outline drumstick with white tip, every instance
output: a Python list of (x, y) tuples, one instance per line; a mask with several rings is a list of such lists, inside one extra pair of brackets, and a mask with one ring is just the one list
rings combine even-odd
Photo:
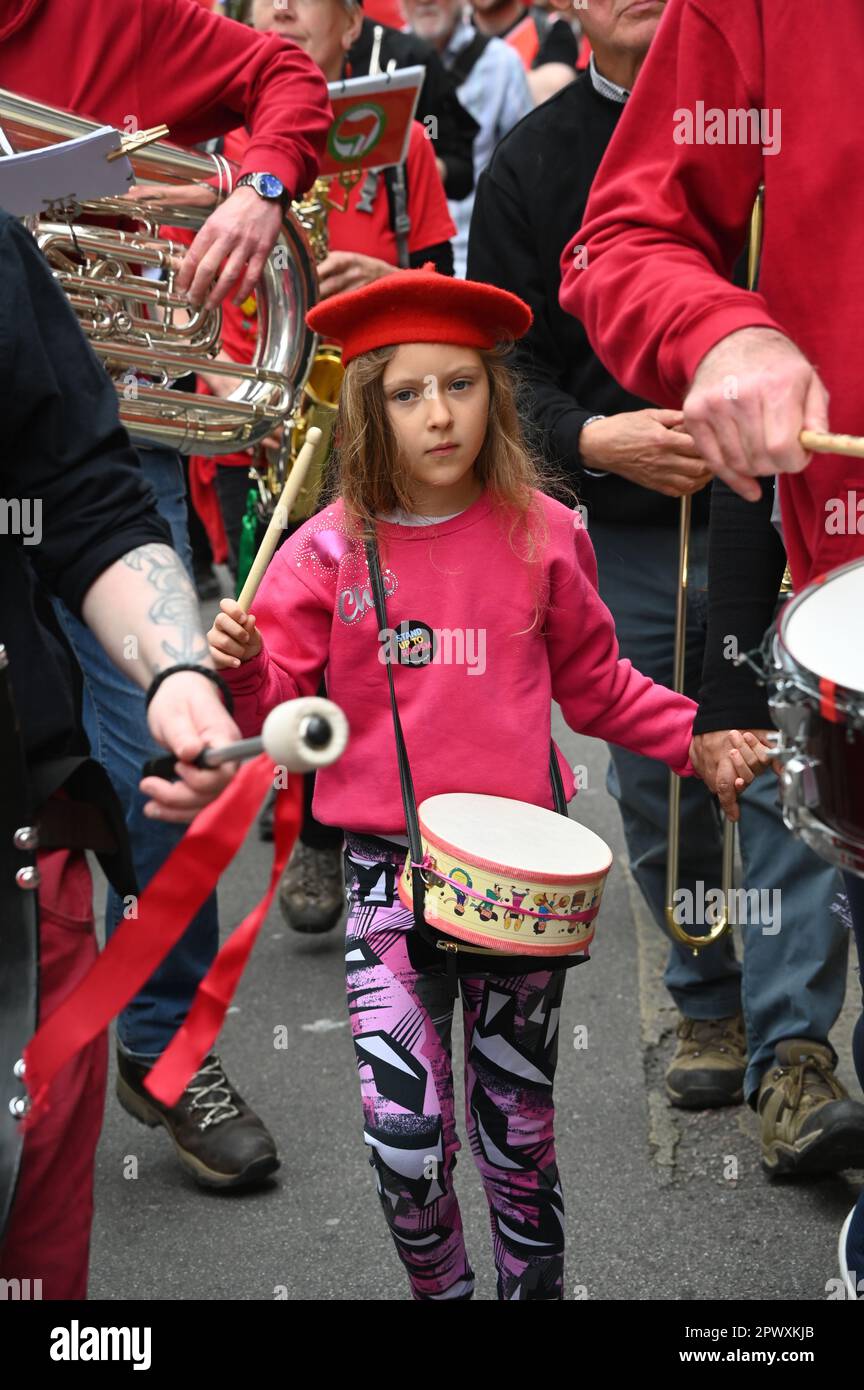
[[(349, 731), (347, 719), (339, 706), (322, 697), (310, 696), (287, 701), (275, 707), (265, 719), (260, 736), (241, 740), (216, 748), (204, 748), (190, 765), (200, 768), (212, 768), (227, 762), (248, 759), (266, 751), (276, 764), (290, 772), (306, 773), (327, 766), (339, 759), (347, 744)], [(176, 757), (169, 754), (147, 762), (142, 775), (174, 780)]]
[(804, 449), (809, 452), (820, 453), (830, 453), (853, 457), (864, 458), (864, 437), (845, 434), (826, 433), (808, 430), (803, 430), (799, 436), (799, 441)]
[(240, 608), (247, 612), (276, 549), (280, 538), (312, 462), (318, 445), (322, 437), (322, 432), (316, 425), (308, 429), (305, 441), (293, 466), (257, 553), (237, 600)]

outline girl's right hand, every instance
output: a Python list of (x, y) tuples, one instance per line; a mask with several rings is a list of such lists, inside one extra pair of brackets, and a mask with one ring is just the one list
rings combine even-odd
[(255, 616), (244, 611), (234, 599), (224, 598), (220, 604), (220, 610), (207, 634), (208, 643), (217, 670), (233, 669), (254, 658), (262, 650), (263, 644), (260, 633), (257, 629)]

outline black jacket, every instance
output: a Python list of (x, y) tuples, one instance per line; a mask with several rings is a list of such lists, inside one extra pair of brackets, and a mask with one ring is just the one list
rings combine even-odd
[[(433, 141), (436, 156), (446, 165), (445, 191), (449, 199), (457, 200), (467, 197), (474, 187), (473, 143), (480, 126), (459, 102), (454, 84), (433, 47), (417, 36), (383, 26), (383, 35), (380, 52), (380, 66), (383, 71), (392, 58), (398, 68), (425, 66), (426, 72), (417, 107), (416, 119), (422, 122), (431, 117), (435, 121), (428, 128), (435, 133)], [(348, 54), (351, 76), (368, 74), (372, 52), (375, 24), (370, 19), (364, 19), (360, 35)]]
[[(119, 422), (116, 391), (86, 341), (75, 316), (31, 236), (17, 220), (0, 211), (0, 641), (7, 649), (12, 687), (29, 762), (87, 751), (76, 715), (77, 667), (53, 619), (47, 593), (58, 595), (77, 616), (89, 587), (107, 567), (129, 550), (151, 542), (170, 543), (170, 530), (159, 517), (127, 434)], [(16, 526), (19, 516), (27, 520), (32, 545)]]
[[(613, 475), (595, 479), (584, 473), (579, 450), (580, 430), (589, 416), (639, 410), (650, 404), (623, 389), (598, 359), (580, 322), (559, 307), (560, 254), (581, 225), (592, 181), (624, 107), (598, 94), (586, 73), (526, 116), (502, 140), (478, 183), (469, 239), (468, 278), (498, 285), (519, 295), (529, 303), (535, 316), (531, 329), (516, 347), (514, 363), (527, 387), (526, 410), (537, 429), (539, 445), (548, 461), (561, 467), (587, 507), (590, 519), (667, 526), (678, 525), (679, 502)], [(706, 490), (694, 497), (694, 523), (705, 523), (709, 507)]]

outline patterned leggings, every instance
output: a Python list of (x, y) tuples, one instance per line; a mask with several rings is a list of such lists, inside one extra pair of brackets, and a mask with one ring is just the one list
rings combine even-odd
[[(417, 1300), (470, 1299), (475, 1279), (468, 1261), (452, 1175), (460, 1144), (455, 1129), (451, 1044), (454, 1002), (445, 978), (417, 972), (410, 963), (405, 936), (414, 918), (400, 903), (395, 887), (404, 861), (405, 849), (348, 834), (345, 855), (349, 908), (346, 949), (348, 1006), (361, 1084), (365, 1141), (369, 1145), (384, 1214)], [(499, 1300), (556, 1300), (563, 1297), (563, 1204), (554, 1149), (552, 1092), (564, 974), (561, 970), (510, 978), (461, 979), (465, 1040), (466, 1120), (471, 1149), (480, 1172), (490, 1210)]]

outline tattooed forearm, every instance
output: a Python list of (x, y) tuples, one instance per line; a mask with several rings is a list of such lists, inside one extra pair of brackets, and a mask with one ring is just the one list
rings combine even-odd
[(148, 544), (128, 552), (122, 559), (123, 566), (143, 574), (156, 595), (146, 615), (153, 625), (166, 629), (159, 645), (162, 657), (151, 653), (150, 660), (154, 675), (171, 665), (185, 662), (210, 664), (209, 650), (201, 623), (195, 591), (178, 555), (168, 545)]

